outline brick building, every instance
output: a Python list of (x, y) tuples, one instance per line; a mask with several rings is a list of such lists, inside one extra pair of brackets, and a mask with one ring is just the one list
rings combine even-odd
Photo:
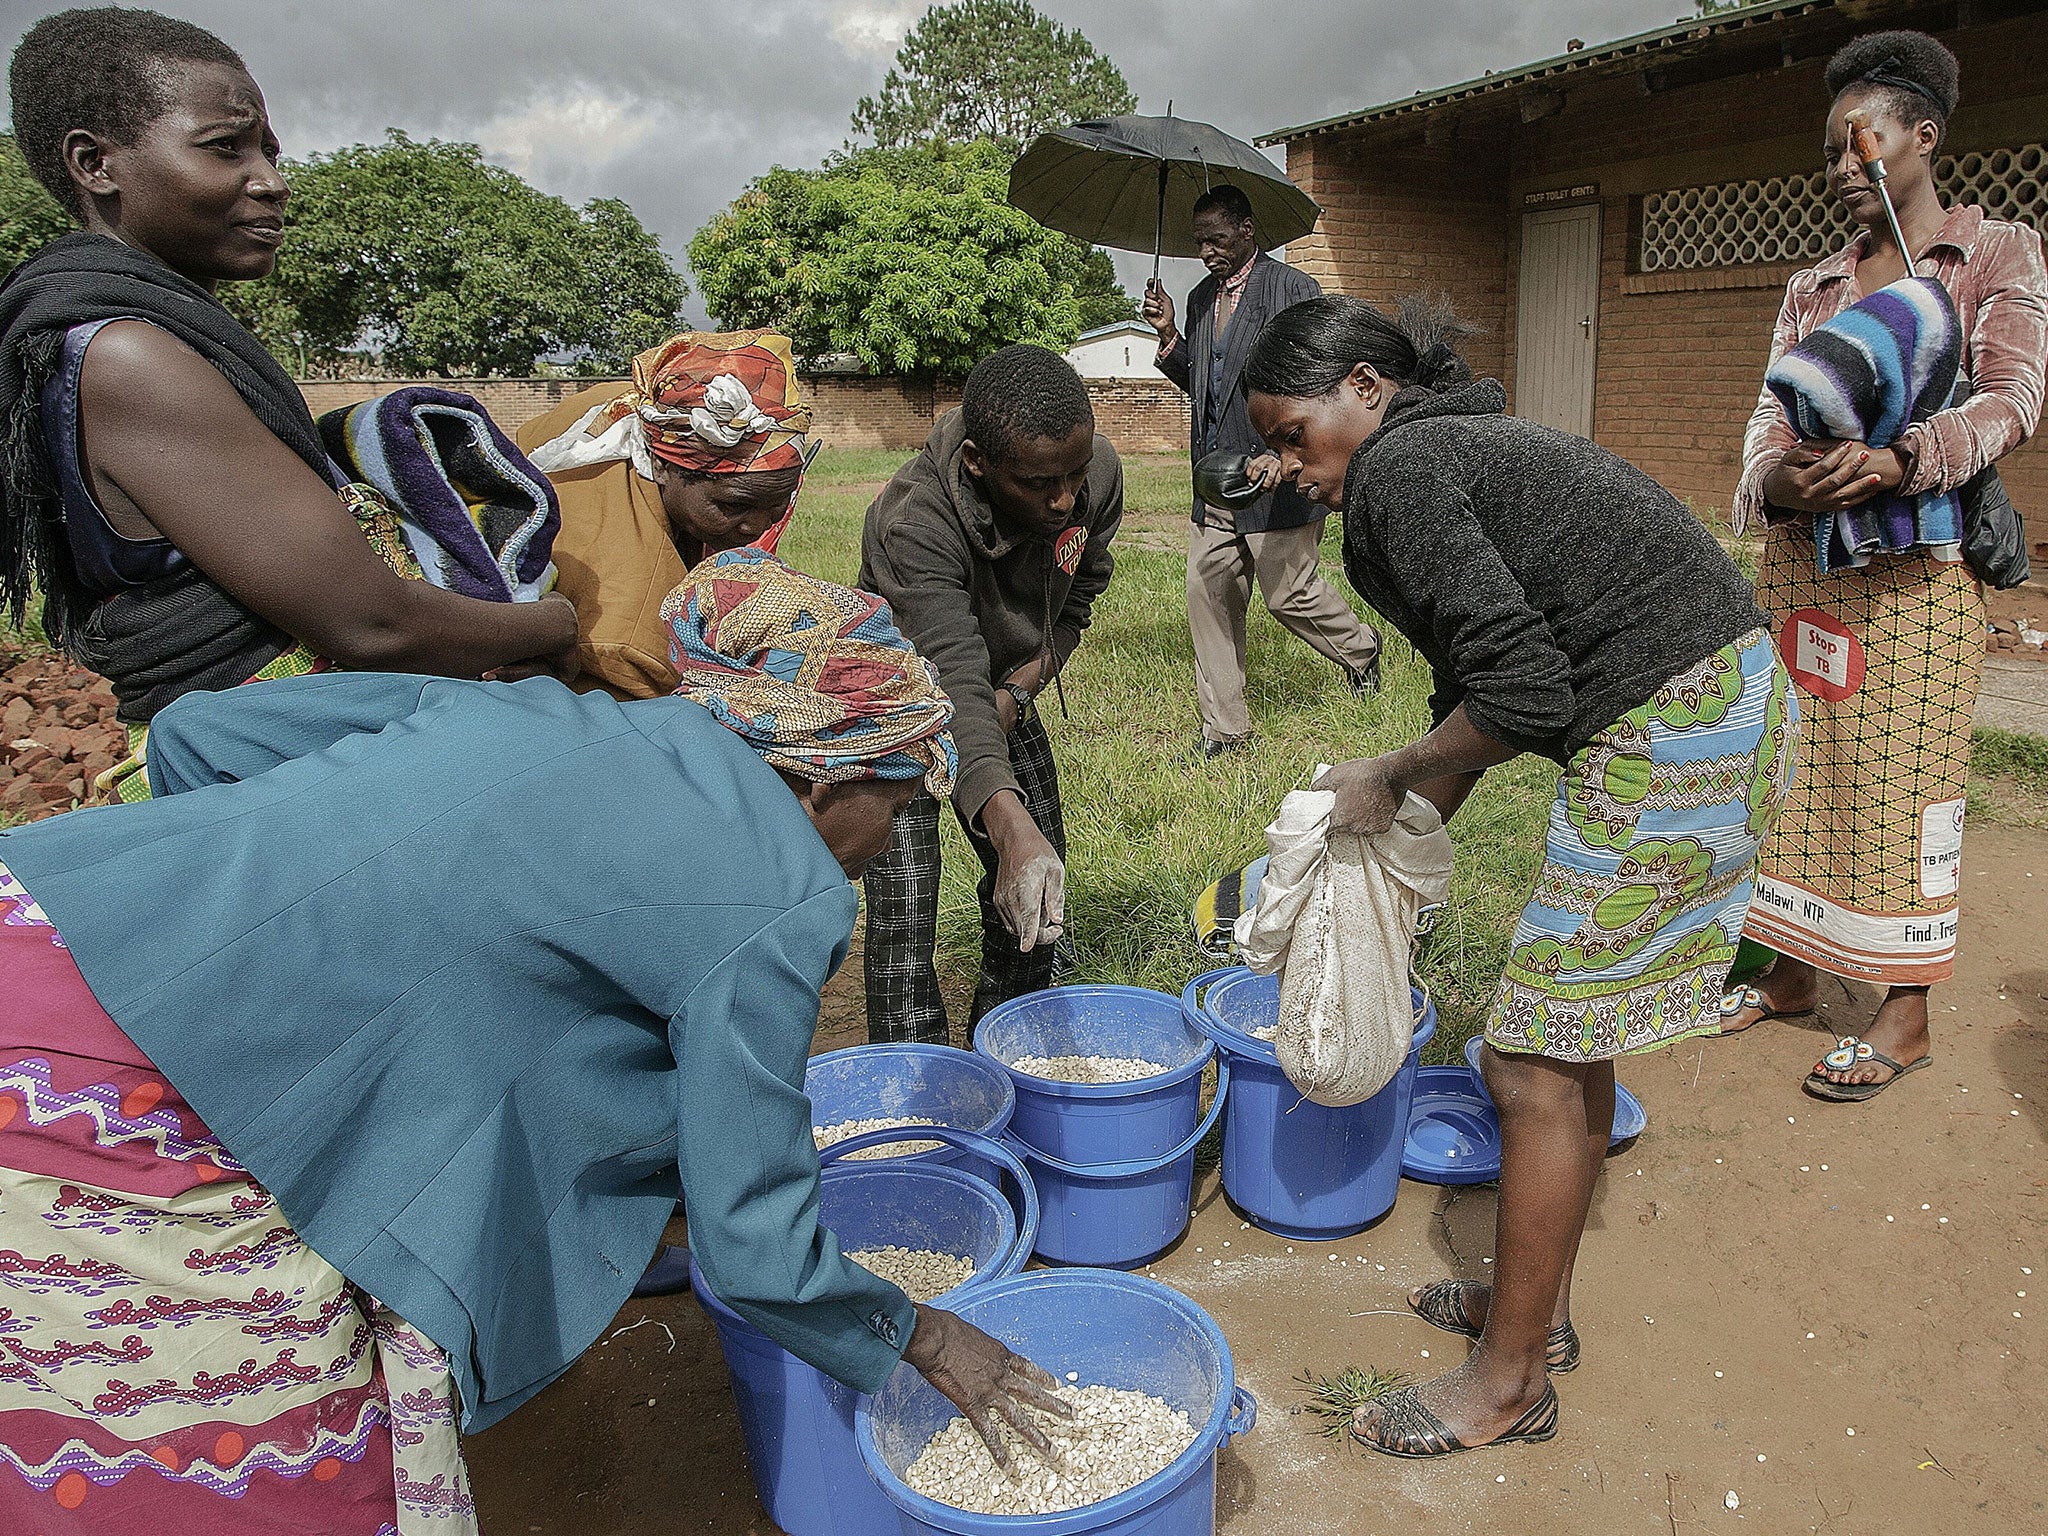
[[(1476, 370), (1502, 378), (1516, 412), (1589, 436), (1635, 462), (1699, 509), (1725, 511), (1739, 474), (1742, 432), (1756, 399), (1786, 278), (1842, 246), (1851, 227), (1823, 182), (1824, 68), (1829, 53), (1858, 32), (1908, 26), (1940, 36), (1960, 60), (1963, 95), (1938, 169), (1947, 196), (2048, 231), (2048, 5), (2036, 0), (1770, 0), (1272, 135), (1262, 142), (1285, 144), (1288, 172), (1324, 209), (1317, 232), (1289, 246), (1287, 256), (1331, 290), (1382, 302), (1417, 288), (1441, 289), (1483, 331), (1466, 350)], [(2005, 480), (2038, 548), (2048, 531), (2048, 448), (2040, 437), (2003, 461)]]

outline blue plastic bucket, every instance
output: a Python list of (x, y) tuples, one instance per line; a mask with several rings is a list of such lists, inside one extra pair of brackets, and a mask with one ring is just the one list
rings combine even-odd
[[(1198, 1121), (1201, 1073), (1216, 1052), (1208, 1037), (1184, 1018), (1177, 1000), (1165, 993), (1120, 985), (1073, 985), (1028, 994), (994, 1008), (979, 1022), (974, 1039), (975, 1052), (1007, 1075), (1017, 1100), (1008, 1135), (1032, 1150), (1079, 1166), (1155, 1158), (1184, 1140)], [(1165, 1071), (1130, 1083), (1085, 1084), (1056, 1081), (1016, 1071), (1013, 1063), (1024, 1057), (1065, 1055), (1139, 1058), (1159, 1064)]]
[(1215, 1456), (1224, 1440), (1250, 1430), (1256, 1420), (1257, 1402), (1235, 1383), (1231, 1352), (1218, 1326), (1200, 1307), (1174, 1290), (1140, 1277), (1090, 1269), (1024, 1273), (963, 1294), (950, 1310), (1056, 1375), (1076, 1372), (1080, 1383), (1150, 1392), (1186, 1414), (1197, 1431), (1194, 1444), (1160, 1472), (1122, 1494), (1059, 1515), (1010, 1517), (970, 1513), (929, 1499), (909, 1489), (902, 1476), (934, 1434), (959, 1414), (953, 1405), (906, 1365), (856, 1411), (856, 1437), (862, 1461), (899, 1516), (903, 1536), (944, 1533), (948, 1536), (1076, 1536), (1210, 1536), (1214, 1529)]
[(1178, 1240), (1187, 1229), (1191, 1214), (1195, 1150), (1223, 1113), (1230, 1094), (1232, 1071), (1228, 1058), (1219, 1058), (1216, 1094), (1207, 1113), (1179, 1144), (1153, 1157), (1094, 1164), (1075, 1164), (1006, 1136), (1005, 1144), (1027, 1162), (1040, 1197), (1040, 1221), (1034, 1254), (1049, 1263), (1126, 1270), (1144, 1265)]
[(1275, 1043), (1251, 1032), (1278, 1022), (1280, 980), (1239, 966), (1205, 973), (1190, 984), (1182, 998), (1189, 1018), (1214, 1037), (1234, 1071), (1234, 1085), (1226, 1120), (1221, 1180), (1230, 1202), (1263, 1230), (1303, 1241), (1334, 1240), (1357, 1233), (1390, 1211), (1397, 1197), (1410, 1104), (1422, 1049), (1437, 1030), (1435, 1007), (1419, 989), (1410, 989), (1418, 1016), (1411, 1049), (1394, 1078), (1376, 1095), (1355, 1105), (1335, 1109), (1306, 1101), (1281, 1068)]
[[(904, 1042), (853, 1047), (816, 1056), (808, 1064), (804, 1086), (813, 1106), (813, 1127), (819, 1131), (850, 1120), (919, 1117), (994, 1140), (1000, 1138), (1010, 1123), (1016, 1102), (1008, 1074), (969, 1050)], [(998, 1164), (950, 1145), (905, 1156), (959, 1167), (994, 1185), (1001, 1182)], [(936, 1140), (906, 1130), (901, 1139)]]
[[(716, 1328), (730, 1375), (748, 1459), (760, 1501), (774, 1523), (791, 1536), (895, 1536), (898, 1517), (864, 1470), (854, 1440), (854, 1411), (859, 1394), (786, 1352), (714, 1295), (692, 1255), (691, 1283)], [(1038, 1211), (1029, 1176), (1011, 1153), (989, 1139), (938, 1126), (927, 1133), (970, 1149), (978, 1162), (1007, 1168), (1019, 1185), (1024, 1216), (1020, 1225), (1002, 1193), (960, 1168), (910, 1157), (852, 1163), (836, 1162), (847, 1153), (901, 1138), (901, 1131), (880, 1131), (849, 1138), (821, 1153), (820, 1220), (848, 1251), (893, 1244), (974, 1256), (976, 1274), (941, 1300), (951, 1309), (958, 1300), (1021, 1269), (1030, 1254)]]

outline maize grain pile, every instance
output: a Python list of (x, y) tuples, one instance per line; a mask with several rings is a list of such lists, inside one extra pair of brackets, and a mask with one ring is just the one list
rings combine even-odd
[(952, 1255), (937, 1251), (887, 1245), (879, 1248), (846, 1252), (845, 1257), (881, 1278), (897, 1285), (913, 1302), (928, 1302), (964, 1283), (976, 1272), (973, 1258)]
[(1041, 1411), (1026, 1409), (1051, 1440), (1059, 1470), (1044, 1461), (1004, 1426), (1016, 1476), (1002, 1473), (966, 1417), (954, 1417), (926, 1446), (904, 1474), (907, 1485), (927, 1497), (970, 1512), (1004, 1515), (1042, 1515), (1074, 1509), (1120, 1494), (1160, 1471), (1194, 1443), (1196, 1433), (1186, 1414), (1143, 1392), (1094, 1385), (1085, 1387), (1062, 1386), (1056, 1395), (1076, 1407), (1073, 1420), (1061, 1420)]
[[(863, 1118), (839, 1122), (831, 1126), (812, 1128), (816, 1149), (822, 1151), (838, 1142), (870, 1132), (942, 1123), (929, 1117), (906, 1117)], [(888, 1143), (846, 1154), (846, 1161), (871, 1160), (909, 1155), (939, 1148), (944, 1143), (926, 1139)]]
[(1144, 1059), (1100, 1056), (1063, 1055), (1059, 1056), (1024, 1056), (1011, 1064), (1016, 1071), (1033, 1076), (1072, 1083), (1101, 1084), (1135, 1081), (1163, 1073), (1167, 1068)]

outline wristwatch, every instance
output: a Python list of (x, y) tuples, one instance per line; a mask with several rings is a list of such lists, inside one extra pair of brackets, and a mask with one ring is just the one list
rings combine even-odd
[(1034, 699), (1033, 693), (1017, 683), (1007, 681), (998, 686), (1013, 698), (1017, 705), (1020, 719), (1030, 708)]

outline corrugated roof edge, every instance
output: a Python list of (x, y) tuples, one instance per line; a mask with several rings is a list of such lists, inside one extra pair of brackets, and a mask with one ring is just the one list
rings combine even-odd
[(1153, 329), (1142, 320), (1130, 319), (1111, 323), (1081, 332), (1076, 339), (1076, 344), (1124, 331), (1140, 332), (1149, 336)]
[(1358, 126), (1479, 96), (1690, 42), (1704, 41), (1790, 16), (1835, 9), (1837, 0), (1773, 0), (1717, 16), (1702, 16), (1598, 46), (1561, 54), (1510, 70), (1415, 95), (1374, 107), (1272, 132), (1253, 141), (1260, 147)]

